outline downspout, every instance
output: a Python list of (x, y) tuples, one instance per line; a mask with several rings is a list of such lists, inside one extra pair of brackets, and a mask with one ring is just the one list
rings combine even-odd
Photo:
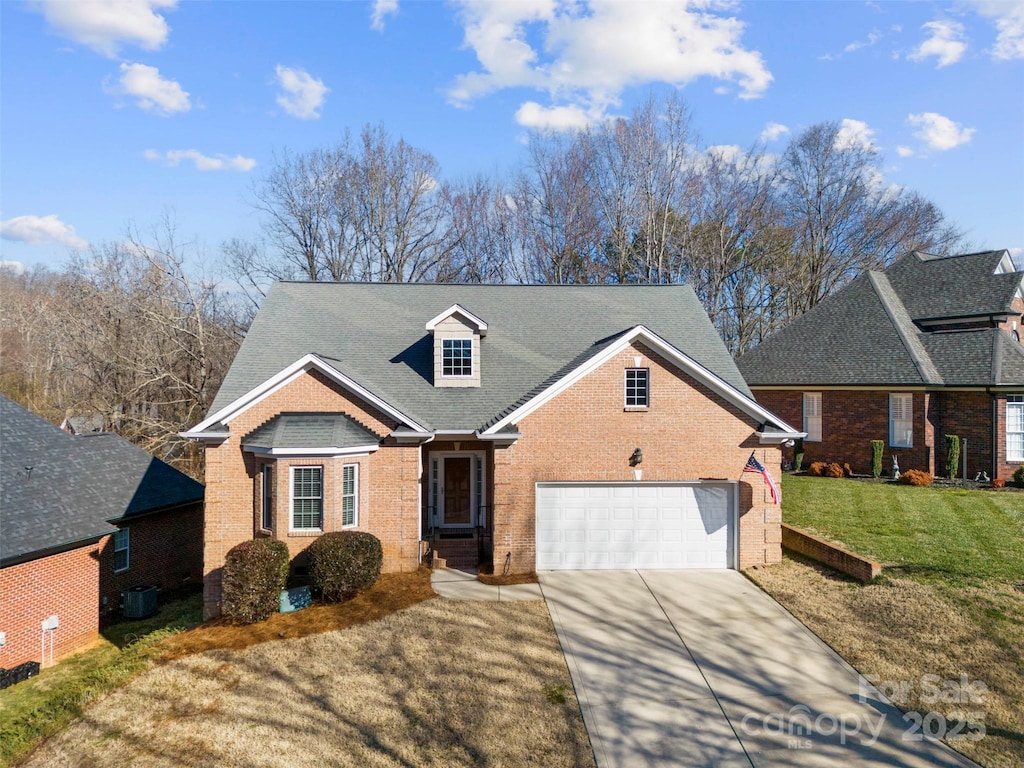
[(428, 439), (418, 445), (417, 459), (418, 461), (418, 475), (419, 480), (417, 485), (418, 507), (419, 516), (418, 521), (417, 554), (418, 564), (422, 566), (423, 558), (423, 507), (422, 503), (423, 489), (423, 447), (435, 439), (436, 433), (432, 433)]

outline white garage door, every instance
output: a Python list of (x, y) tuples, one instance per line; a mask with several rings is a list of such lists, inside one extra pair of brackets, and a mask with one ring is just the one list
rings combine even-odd
[(537, 570), (574, 569), (629, 569), (734, 568), (735, 528), (732, 484), (718, 483), (604, 483), (598, 484), (538, 483), (536, 493)]

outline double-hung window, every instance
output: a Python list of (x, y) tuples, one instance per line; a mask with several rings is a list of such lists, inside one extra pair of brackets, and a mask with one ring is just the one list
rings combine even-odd
[(822, 394), (818, 392), (808, 392), (803, 394), (803, 430), (806, 434), (805, 440), (811, 442), (820, 442), (822, 438)]
[(625, 373), (625, 407), (649, 407), (649, 368), (626, 368)]
[(130, 537), (129, 528), (125, 527), (117, 530), (114, 534), (113, 538), (114, 552), (114, 572), (117, 573), (127, 571), (129, 567), (130, 541)]
[(1007, 397), (1006, 408), (1006, 460), (1014, 462), (1024, 462), (1024, 395), (1011, 395)]
[(472, 363), (472, 339), (442, 339), (442, 375), (448, 377), (469, 377), (473, 376)]
[(891, 393), (889, 400), (890, 411), (889, 428), (889, 446), (894, 447), (901, 447), (908, 448), (913, 446), (913, 394)]
[(313, 466), (311, 467), (292, 467), (291, 488), (291, 530), (321, 530), (323, 517), (323, 466)]
[(353, 526), (357, 524), (358, 510), (358, 465), (354, 464), (343, 465), (342, 474), (342, 523), (343, 527)]
[(260, 524), (262, 529), (269, 531), (272, 527), (273, 476), (273, 466), (265, 463), (262, 467), (262, 493), (261, 516)]

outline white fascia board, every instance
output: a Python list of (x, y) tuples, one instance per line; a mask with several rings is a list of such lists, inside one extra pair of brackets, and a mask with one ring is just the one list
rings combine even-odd
[(278, 373), (210, 416), (183, 435), (188, 437), (205, 432), (215, 425), (228, 423), (234, 418), (314, 368), (338, 384), (397, 420), (418, 431), (427, 431), (424, 427), (396, 409), (314, 354), (310, 353), (304, 356)]
[(259, 456), (279, 458), (289, 457), (304, 458), (312, 457), (323, 458), (330, 458), (360, 456), (364, 456), (379, 450), (379, 444), (370, 444), (361, 446), (308, 448), (268, 448), (247, 446), (243, 444), (242, 449), (255, 455)]
[(771, 422), (781, 430), (795, 436), (799, 432), (750, 398), (643, 325), (639, 325), (624, 334), (621, 338), (509, 414), (484, 431), (480, 436), (493, 434), (529, 415), (573, 384), (601, 366), (635, 341), (641, 341), (744, 412), (762, 422)]
[(226, 441), (230, 438), (230, 434), (223, 431), (204, 431), (191, 430), (191, 431), (178, 432), (178, 436), (186, 439), (190, 439), (208, 443), (222, 443)]
[(475, 325), (481, 336), (485, 336), (488, 328), (487, 323), (483, 320), (456, 303), (427, 322), (425, 326), (426, 330), (433, 331), (440, 322), (455, 314), (460, 314)]
[(807, 434), (806, 432), (789, 432), (774, 430), (766, 430), (757, 432), (760, 444), (765, 445), (770, 445), (781, 444), (805, 438)]

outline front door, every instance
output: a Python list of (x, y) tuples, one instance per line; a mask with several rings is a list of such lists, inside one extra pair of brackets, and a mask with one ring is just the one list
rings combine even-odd
[(444, 457), (444, 484), (443, 488), (444, 496), (444, 519), (442, 524), (446, 526), (472, 526), (472, 461), (470, 456)]

